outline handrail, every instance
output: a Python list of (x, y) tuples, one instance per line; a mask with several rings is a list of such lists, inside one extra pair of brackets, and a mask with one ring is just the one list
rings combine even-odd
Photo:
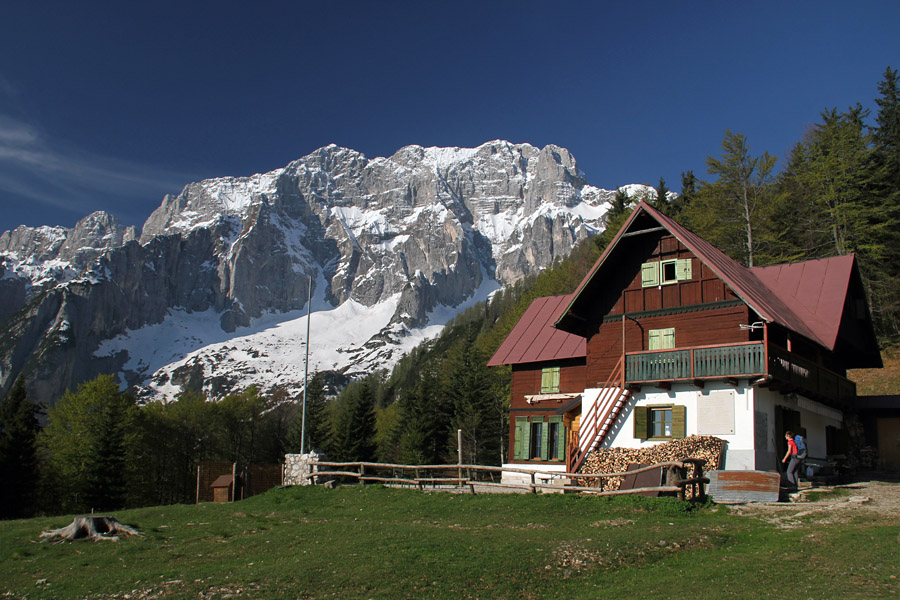
[[(670, 381), (688, 381), (700, 379), (712, 379), (726, 377), (746, 377), (766, 374), (766, 366), (763, 361), (765, 352), (763, 343), (756, 341), (730, 344), (708, 345), (626, 353), (628, 368), (627, 381), (631, 383), (648, 382), (663, 380)], [(658, 355), (661, 360), (672, 360), (671, 365), (666, 365), (669, 371), (663, 376), (644, 377), (640, 370), (644, 362), (642, 357), (648, 357), (647, 369), (651, 368)], [(709, 351), (721, 351), (725, 356), (709, 356)], [(716, 372), (708, 375), (709, 363), (713, 363)], [(738, 355), (733, 355), (730, 350), (739, 351)], [(743, 368), (734, 368), (739, 362)], [(631, 371), (638, 368), (637, 372)]]
[(570, 442), (567, 458), (567, 470), (576, 471), (590, 451), (599, 444), (608, 429), (607, 421), (611, 418), (612, 414), (624, 391), (624, 354), (614, 367), (595, 402), (589, 408), (580, 425), (579, 430)]
[(646, 350), (626, 352), (626, 356), (669, 352), (675, 350), (700, 349), (723, 348), (727, 347), (748, 346), (764, 343), (759, 341), (749, 341), (747, 342), (737, 342), (726, 344), (713, 344), (666, 349), (660, 350)]

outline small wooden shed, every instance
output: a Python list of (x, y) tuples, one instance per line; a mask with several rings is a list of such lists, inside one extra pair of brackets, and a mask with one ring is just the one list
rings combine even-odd
[(233, 476), (229, 474), (219, 476), (210, 486), (213, 490), (213, 501), (217, 503), (223, 503), (231, 501), (232, 497)]

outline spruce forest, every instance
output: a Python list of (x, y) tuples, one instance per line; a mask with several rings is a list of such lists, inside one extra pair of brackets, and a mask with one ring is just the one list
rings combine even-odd
[[(437, 464), (457, 462), (457, 430), (463, 430), (463, 462), (500, 465), (506, 458), (510, 369), (486, 367), (488, 360), (535, 297), (571, 293), (640, 199), (647, 201), (744, 264), (756, 266), (856, 253), (882, 348), (896, 345), (900, 328), (900, 83), (897, 70), (888, 67), (877, 87), (873, 113), (859, 105), (826, 109), (786, 156), (751, 152), (749, 135), (725, 130), (720, 147), (711, 151), (702, 177), (690, 170), (683, 172), (680, 194), (669, 202), (667, 182), (660, 178), (654, 195), (638, 199), (619, 192), (608, 215), (607, 231), (578, 245), (568, 258), (455, 317), (438, 338), (411, 351), (390, 371), (375, 372), (344, 386), (336, 374), (318, 373), (311, 377), (307, 398), (305, 447), (325, 452), (331, 459)], [(1, 498), (0, 519), (194, 501), (198, 461), (223, 460), (242, 464), (282, 462), (284, 454), (301, 451), (299, 405), (279, 390), (265, 396), (253, 387), (214, 403), (197, 393), (185, 393), (167, 403), (140, 405), (109, 376), (102, 376), (66, 393), (51, 410), (30, 403), (20, 380), (0, 403), (0, 479), (11, 484)]]

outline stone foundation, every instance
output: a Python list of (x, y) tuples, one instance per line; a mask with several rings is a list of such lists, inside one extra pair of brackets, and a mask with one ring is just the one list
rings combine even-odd
[(312, 463), (322, 460), (327, 460), (326, 454), (313, 451), (307, 454), (286, 454), (284, 466), (284, 485), (304, 485), (321, 484), (325, 483), (328, 478), (324, 477), (308, 477), (309, 475), (318, 471), (318, 467)]

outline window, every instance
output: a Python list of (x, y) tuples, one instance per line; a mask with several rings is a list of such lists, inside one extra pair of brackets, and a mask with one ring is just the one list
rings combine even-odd
[(515, 417), (515, 433), (513, 458), (516, 460), (561, 461), (565, 459), (565, 428), (562, 421), (562, 416), (535, 416), (531, 417), (521, 416)]
[(564, 446), (564, 442), (562, 435), (564, 428), (560, 421), (548, 422), (548, 460), (563, 460), (562, 451)]
[(691, 280), (692, 276), (692, 259), (674, 259), (662, 261), (642, 263), (641, 274), (642, 287), (649, 287), (676, 283), (679, 281)]
[(544, 445), (543, 438), (546, 432), (544, 428), (544, 423), (539, 421), (532, 421), (531, 426), (530, 441), (531, 455), (527, 458), (539, 460), (542, 459), (541, 450)]
[(542, 369), (541, 388), (541, 393), (554, 393), (559, 392), (559, 387), (560, 367), (549, 367)]
[(660, 261), (661, 284), (673, 283), (677, 281), (676, 268), (676, 260)]
[(658, 350), (675, 349), (675, 328), (668, 328), (664, 329), (649, 330), (648, 335), (648, 350)]
[(680, 439), (686, 436), (686, 410), (683, 405), (662, 405), (640, 406), (635, 407), (633, 420), (634, 426), (634, 438), (646, 440)]
[(651, 437), (657, 438), (664, 437), (672, 437), (673, 426), (672, 421), (672, 408), (650, 408), (650, 421)]

